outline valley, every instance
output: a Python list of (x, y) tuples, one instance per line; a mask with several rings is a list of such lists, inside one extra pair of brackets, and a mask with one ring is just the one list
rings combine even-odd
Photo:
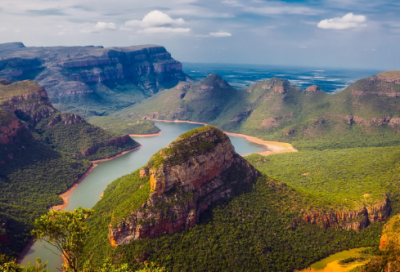
[[(388, 241), (398, 243), (391, 230), (398, 226), (392, 222), (400, 215), (399, 179), (400, 71), (388, 71), (358, 80), (341, 91), (328, 94), (315, 85), (302, 89), (285, 79), (274, 77), (252, 83), (241, 89), (232, 86), (217, 73), (195, 81), (184, 73), (180, 62), (174, 60), (164, 47), (152, 45), (128, 47), (60, 47), (38, 48), (14, 43), (0, 46), (0, 81), (0, 187), (0, 253), (16, 257), (30, 240), (34, 221), (53, 207), (70, 211), (80, 207), (93, 208), (95, 214), (87, 221), (89, 232), (85, 242), (82, 262), (89, 259), (93, 267), (100, 267), (110, 258), (115, 265), (127, 264), (132, 271), (140, 269), (145, 262), (155, 262), (169, 271), (300, 271), (329, 256), (345, 251), (360, 248), (370, 247), (370, 262), (359, 261), (365, 271), (372, 264), (380, 265), (392, 256), (392, 249), (382, 246)], [(23, 265), (39, 256), (50, 261), (49, 268), (56, 271), (62, 260), (49, 257), (42, 244), (35, 243), (25, 256)], [(348, 270), (337, 263), (324, 261), (327, 268)]]

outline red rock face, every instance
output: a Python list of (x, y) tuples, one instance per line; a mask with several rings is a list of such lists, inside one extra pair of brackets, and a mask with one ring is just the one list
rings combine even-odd
[(306, 91), (313, 91), (314, 92), (321, 91), (321, 90), (317, 85), (313, 85), (308, 87), (307, 86)]
[(5, 144), (18, 143), (25, 139), (30, 139), (34, 137), (32, 135), (25, 125), (20, 122), (17, 118), (13, 118), (13, 119), (6, 123), (4, 123), (0, 124), (0, 144)]
[(369, 225), (369, 223), (381, 222), (385, 220), (389, 217), (391, 208), (390, 203), (387, 196), (382, 203), (374, 206), (365, 207), (358, 211), (351, 211), (332, 213), (326, 214), (319, 212), (312, 213), (308, 213), (302, 216), (302, 220), (307, 223), (312, 224), (316, 224), (320, 226), (325, 228), (329, 227), (336, 228), (352, 229), (358, 231), (362, 230)]
[(282, 93), (281, 94), (286, 92), (286, 91), (283, 86), (276, 86), (272, 88), (274, 89), (273, 90), (278, 93)]
[[(140, 176), (150, 175), (151, 186), (152, 190), (148, 201), (139, 209), (131, 212), (130, 216), (118, 222), (115, 229), (110, 223), (109, 232), (109, 238), (111, 245), (116, 246), (128, 243), (133, 240), (152, 237), (157, 237), (167, 234), (172, 234), (197, 225), (200, 214), (214, 202), (222, 198), (231, 196), (231, 185), (240, 182), (251, 182), (259, 176), (259, 172), (240, 156), (236, 154), (227, 136), (216, 135), (216, 128), (211, 127), (210, 130), (193, 135), (185, 143), (183, 148), (179, 139), (168, 147), (173, 148), (178, 145), (181, 149), (165, 157), (165, 162), (155, 168), (144, 167), (140, 172)], [(208, 142), (214, 144), (213, 149), (206, 152), (198, 152), (176, 163), (173, 157), (192, 149), (200, 141)], [(236, 171), (244, 173), (244, 177), (238, 177), (230, 173)]]

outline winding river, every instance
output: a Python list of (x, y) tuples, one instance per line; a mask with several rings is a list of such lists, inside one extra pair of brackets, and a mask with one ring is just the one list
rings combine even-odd
[[(125, 155), (109, 161), (97, 163), (98, 165), (71, 194), (68, 198), (69, 203), (65, 210), (71, 211), (79, 207), (84, 207), (91, 208), (96, 204), (107, 185), (119, 177), (128, 174), (141, 167), (150, 159), (150, 157), (160, 149), (165, 147), (174, 140), (181, 134), (185, 132), (201, 126), (196, 124), (155, 122), (162, 132), (161, 135), (143, 138), (133, 138), (143, 146), (141, 148)], [(36, 257), (44, 261), (48, 261), (48, 270), (56, 272), (61, 266), (61, 258), (53, 253), (49, 245), (45, 245), (40, 242), (35, 242), (23, 259), (21, 263), (25, 265), (29, 262), (34, 265)], [(235, 148), (237, 153), (243, 156), (255, 153), (265, 152), (267, 149), (265, 146), (248, 141), (245, 137), (229, 136)]]

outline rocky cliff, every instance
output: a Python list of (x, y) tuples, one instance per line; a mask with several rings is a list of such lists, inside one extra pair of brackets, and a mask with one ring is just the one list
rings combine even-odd
[(129, 215), (117, 222), (111, 222), (109, 229), (109, 242), (114, 246), (126, 244), (133, 240), (156, 237), (168, 234), (172, 234), (187, 229), (196, 225), (202, 212), (207, 209), (213, 202), (232, 196), (232, 185), (239, 183), (246, 183), (254, 181), (260, 174), (245, 160), (236, 153), (228, 137), (221, 131), (214, 127), (207, 126), (183, 134), (166, 148), (157, 152), (140, 172), (141, 177), (149, 177), (150, 189), (148, 200), (138, 209), (131, 211)]
[[(1, 79), (0, 82), (0, 144), (4, 145), (13, 144), (19, 144), (23, 145), (26, 141), (33, 142), (32, 132), (37, 135), (41, 135), (47, 144), (51, 144), (58, 149), (69, 153), (73, 153), (73, 157), (82, 156), (89, 156), (93, 155), (101, 148), (115, 147), (118, 148), (124, 146), (124, 148), (139, 146), (127, 135), (121, 135), (110, 133), (89, 124), (80, 116), (72, 113), (59, 113), (53, 106), (48, 97), (45, 89), (35, 82), (28, 80), (13, 83), (7, 80)], [(71, 139), (75, 139), (75, 144), (70, 143)], [(120, 150), (114, 154), (110, 154), (111, 156), (125, 150)], [(11, 152), (7, 159), (12, 159)], [(3, 156), (7, 155), (3, 149)], [(75, 134), (72, 136), (66, 136), (69, 134)]]
[(364, 206), (361, 210), (346, 211), (331, 213), (327, 213), (317, 212), (307, 213), (302, 216), (302, 220), (307, 223), (312, 224), (316, 224), (324, 228), (329, 228), (327, 227), (336, 228), (352, 229), (358, 231), (359, 231), (367, 227), (370, 223), (381, 222), (387, 219), (390, 215), (391, 207), (389, 200), (386, 196), (381, 203), (375, 205), (369, 206)]
[[(13, 81), (28, 79), (38, 82), (46, 89), (52, 102), (60, 108), (65, 108), (69, 105), (76, 112), (86, 113), (87, 110), (93, 110), (100, 113), (105, 109), (128, 106), (156, 93), (161, 89), (173, 87), (181, 81), (191, 80), (182, 72), (182, 64), (172, 58), (170, 53), (162, 46), (151, 45), (135, 46), (120, 48), (107, 48), (90, 46), (84, 47), (26, 47), (19, 43), (0, 44), (0, 77)], [(92, 108), (88, 105), (88, 101), (96, 106)]]

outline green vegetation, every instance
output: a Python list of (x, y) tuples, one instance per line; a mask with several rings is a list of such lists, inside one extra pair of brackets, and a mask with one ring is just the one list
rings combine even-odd
[[(207, 152), (214, 149), (216, 145), (226, 139), (227, 137), (222, 131), (215, 127), (211, 126), (204, 126), (189, 131), (179, 136), (179, 138), (171, 143), (168, 147), (162, 149), (152, 156), (147, 165), (148, 168), (156, 168), (164, 162), (165, 162), (171, 165), (177, 165), (182, 161), (186, 160), (195, 154), (199, 155)], [(218, 139), (217, 141), (211, 142), (204, 139), (204, 135), (200, 139), (196, 136), (200, 134), (210, 132), (208, 131), (213, 130)]]
[(13, 154), (13, 159), (7, 159), (5, 163), (0, 165), (0, 222), (6, 221), (6, 227), (9, 243), (5, 252), (12, 256), (16, 256), (24, 247), (30, 239), (30, 230), (32, 229), (34, 219), (47, 212), (47, 209), (52, 206), (62, 204), (62, 199), (57, 195), (67, 190), (79, 177), (81, 177), (91, 165), (90, 161), (84, 160), (78, 160), (62, 155), (46, 145), (39, 142), (25, 142), (22, 149), (20, 144), (3, 146), (0, 150), (0, 155), (3, 159), (7, 154)]
[[(123, 138), (124, 135), (109, 132), (87, 123), (78, 116), (71, 114), (58, 113), (52, 106), (39, 84), (29, 81), (12, 83), (2, 80), (0, 84), (0, 108), (8, 111), (0, 110), (1, 143), (0, 148), (0, 215), (2, 242), (0, 249), (0, 254), (5, 253), (11, 256), (16, 256), (24, 247), (31, 237), (30, 232), (33, 226), (33, 221), (45, 213), (52, 206), (62, 204), (62, 199), (57, 195), (64, 192), (88, 170), (91, 164), (90, 160), (107, 158), (138, 146), (139, 144), (130, 138)], [(16, 101), (9, 98), (16, 95), (29, 95)], [(49, 126), (52, 121), (59, 121), (53, 124)], [(13, 115), (14, 108), (18, 108)]]
[(67, 211), (61, 211), (53, 210), (35, 220), (35, 228), (32, 232), (36, 239), (42, 240), (54, 246), (62, 256), (65, 261), (63, 265), (64, 270), (75, 272), (78, 272), (78, 263), (83, 260), (81, 258), (86, 237), (89, 232), (86, 222), (93, 213), (93, 211), (85, 208), (77, 208), (73, 212)]
[[(254, 166), (267, 175), (280, 181), (284, 182), (312, 200), (312, 205), (306, 209), (341, 210), (361, 209), (360, 207), (381, 203), (387, 194), (391, 200), (400, 199), (398, 194), (400, 174), (400, 163), (398, 159), (400, 155), (400, 147), (377, 147), (373, 148), (341, 149), (337, 150), (314, 151), (280, 154), (264, 157), (257, 155), (252, 155), (247, 158)], [(392, 204), (397, 205), (396, 201)]]
[[(393, 93), (400, 91), (399, 86), (379, 78), (373, 81), (369, 78), (358, 81), (337, 94), (330, 95), (322, 91), (303, 91), (291, 85), (288, 81), (275, 78), (266, 81), (256, 82), (244, 90), (236, 90), (228, 85), (218, 75), (211, 75), (201, 81), (193, 84), (188, 88), (175, 88), (164, 91), (140, 103), (117, 112), (115, 115), (139, 119), (146, 117), (171, 120), (177, 119), (204, 122), (217, 126), (226, 131), (241, 133), (258, 137), (267, 140), (274, 140), (292, 143), (298, 150), (315, 149), (319, 150), (358, 147), (391, 146), (400, 144), (399, 124), (389, 123), (390, 118), (396, 118), (400, 116), (399, 108), (400, 101)], [(273, 87), (281, 88), (283, 92), (277, 92)], [(397, 75), (390, 72), (390, 79)]]
[(155, 134), (160, 132), (160, 129), (154, 125), (154, 122), (147, 120), (135, 120), (127, 118), (100, 116), (90, 117), (89, 121), (91, 124), (102, 128), (108, 130), (119, 133), (128, 134)]
[(238, 184), (233, 187), (233, 198), (220, 201), (201, 216), (199, 225), (182, 232), (157, 238), (134, 241), (127, 245), (119, 246), (115, 249), (110, 246), (107, 235), (113, 212), (121, 206), (113, 204), (120, 199), (118, 194), (111, 198), (112, 188), (125, 183), (120, 181), (114, 181), (107, 190), (103, 199), (98, 202), (94, 208), (95, 212), (89, 224), (91, 230), (89, 242), (86, 250), (86, 256), (91, 258), (94, 263), (100, 263), (104, 256), (112, 256), (118, 260), (118, 256), (122, 257), (119, 262), (128, 264), (133, 268), (140, 268), (134, 257), (138, 259), (148, 255), (148, 261), (153, 261), (165, 267), (169, 271), (291, 271), (305, 267), (318, 260), (333, 253), (347, 249), (357, 247), (373, 246), (379, 244), (379, 237), (383, 224), (378, 222), (359, 232), (342, 230), (337, 230), (330, 228), (324, 230), (313, 225), (292, 226), (302, 208), (308, 205), (308, 200), (289, 187), (264, 176), (254, 184)]
[(125, 144), (107, 144), (116, 138), (124, 136), (123, 135), (106, 131), (98, 127), (91, 125), (86, 122), (72, 125), (66, 125), (61, 122), (53, 126), (49, 127), (48, 124), (54, 116), (42, 120), (36, 126), (36, 131), (38, 138), (58, 151), (75, 155), (82, 156), (81, 152), (89, 149), (93, 150), (90, 155), (86, 156), (87, 159), (93, 160), (107, 158), (112, 156), (139, 146), (139, 144), (130, 138)]
[(345, 265), (356, 262), (362, 262), (366, 260), (368, 260), (364, 257), (350, 257), (339, 261), (340, 266), (341, 265)]

